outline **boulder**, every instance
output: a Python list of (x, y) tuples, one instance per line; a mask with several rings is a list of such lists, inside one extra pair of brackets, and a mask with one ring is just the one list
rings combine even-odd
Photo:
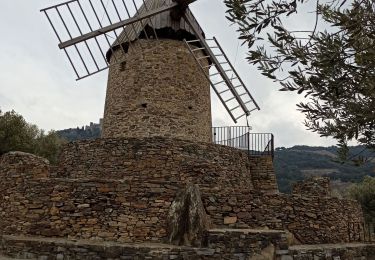
[(170, 208), (168, 215), (168, 220), (169, 242), (176, 245), (195, 246), (201, 246), (204, 231), (209, 229), (211, 225), (208, 214), (207, 215), (201, 199), (201, 194), (198, 185), (188, 184), (186, 188), (178, 193)]

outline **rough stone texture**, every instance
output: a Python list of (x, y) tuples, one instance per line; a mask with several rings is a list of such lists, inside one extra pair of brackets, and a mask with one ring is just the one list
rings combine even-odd
[[(182, 183), (184, 189), (187, 183), (199, 184), (201, 189), (207, 187), (213, 192), (223, 189), (230, 189), (234, 192), (248, 192), (253, 189), (251, 176), (256, 178), (256, 174), (250, 174), (251, 161), (245, 152), (234, 148), (207, 143), (202, 143), (183, 140), (155, 137), (157, 138), (103, 139), (68, 143), (62, 151), (58, 171), (55, 176), (63, 178), (71, 178), (75, 179), (84, 178), (118, 179), (138, 182), (140, 186), (144, 181), (159, 181), (167, 184)], [(272, 186), (276, 191), (276, 185)]]
[(197, 246), (201, 246), (204, 232), (210, 228), (211, 224), (209, 218), (206, 213), (201, 198), (201, 196), (198, 185), (189, 184), (185, 190), (179, 192), (172, 204), (168, 214), (168, 224), (169, 242), (176, 245)]
[(296, 195), (307, 196), (324, 196), (328, 197), (331, 196), (330, 179), (327, 177), (311, 177), (311, 178), (298, 182), (297, 183), (293, 185), (292, 194)]
[[(167, 219), (168, 213), (177, 193), (189, 183), (198, 184), (201, 191), (203, 205), (213, 224), (222, 228), (251, 228), (266, 227), (274, 229), (287, 229), (302, 243), (329, 243), (353, 241), (353, 237), (350, 233), (349, 224), (354, 222), (361, 223), (363, 219), (359, 205), (353, 201), (327, 197), (278, 194), (273, 182), (271, 158), (248, 158), (245, 152), (223, 146), (172, 139), (160, 138), (146, 138), (142, 139), (106, 139), (71, 143), (65, 147), (58, 170), (48, 178), (47, 163), (29, 155), (4, 155), (1, 160), (0, 175), (2, 179), (0, 186), (1, 193), (0, 206), (2, 217), (0, 224), (0, 232), (6, 234), (20, 234), (53, 237), (66, 237), (127, 242), (143, 242), (147, 241), (164, 242), (168, 240)], [(25, 167), (26, 162), (38, 161), (35, 167)], [(356, 240), (360, 240), (362, 230), (355, 230)], [(268, 173), (264, 174), (258, 168), (267, 169)]]
[(285, 236), (283, 231), (258, 230), (208, 230), (203, 235), (205, 245), (199, 248), (179, 246), (175, 246), (168, 244), (145, 243), (139, 244), (132, 243), (98, 242), (86, 240), (75, 240), (35, 237), (7, 236), (2, 236), (0, 242), (0, 253), (7, 256), (34, 259), (143, 259), (187, 259), (196, 260), (217, 259), (240, 260), (246, 259), (259, 260), (269, 260), (274, 259), (275, 249), (282, 249), (286, 246), (285, 241)]
[(279, 251), (277, 255), (277, 260), (375, 260), (375, 244), (362, 244), (358, 243), (356, 244), (336, 244), (314, 245), (308, 245), (292, 246), (287, 250)]
[[(139, 40), (135, 42), (125, 58), (125, 62), (110, 67), (102, 135), (104, 138), (123, 137), (148, 137), (155, 136), (172, 137), (194, 141), (210, 142), (212, 138), (211, 123), (210, 85), (183, 41), (163, 39), (159, 40)], [(115, 54), (118, 60), (123, 60), (122, 51), (118, 50)]]
[(13, 178), (20, 182), (21, 182), (25, 179), (33, 179), (44, 178), (49, 177), (50, 165), (47, 159), (23, 152), (10, 152), (0, 157), (0, 169), (4, 182), (6, 182), (5, 178)]
[[(19, 224), (21, 228), (29, 223), (24, 218), (31, 218), (34, 216), (33, 212), (45, 206), (40, 204), (32, 200), (30, 201), (25, 199), (26, 191), (19, 192), (18, 187), (27, 187), (33, 190), (33, 185), (29, 183), (41, 178), (45, 178), (49, 176), (49, 163), (46, 159), (33, 155), (21, 152), (10, 152), (0, 157), (0, 174), (1, 178), (0, 185), (0, 234), (11, 225), (12, 221), (17, 221), (18, 215), (22, 219)], [(25, 215), (29, 213), (29, 217)]]
[[(176, 246), (165, 244), (146, 243), (138, 244), (133, 243), (129, 244), (109, 242), (98, 242), (86, 240), (73, 240), (51, 238), (8, 236), (2, 236), (0, 240), (0, 260), (3, 255), (13, 258), (28, 259), (52, 259), (56, 260), (71, 259), (90, 260), (109, 259), (113, 260), (128, 259), (136, 260), (145, 259), (165, 260), (166, 259), (189, 260), (224, 259), (231, 260), (311, 260), (374, 260), (375, 256), (375, 244), (360, 244), (310, 245), (292, 246), (287, 249), (281, 249), (278, 243), (283, 244), (284, 238), (281, 231), (228, 230), (224, 231), (217, 231), (213, 230), (207, 239), (211, 241), (210, 247), (197, 248)], [(222, 239), (229, 239), (227, 242)], [(234, 245), (234, 249), (229, 247)]]
[[(363, 236), (363, 228), (358, 226), (358, 230), (350, 230), (350, 223), (363, 223), (363, 216), (361, 207), (357, 202), (349, 200), (341, 200), (336, 198), (322, 197), (305, 197), (282, 194), (274, 194), (276, 195), (256, 196), (252, 197), (252, 201), (238, 201), (238, 205), (244, 205), (237, 208), (237, 212), (238, 221), (235, 227), (267, 227), (273, 229), (282, 229), (289, 230), (299, 242), (308, 244), (333, 243), (360, 241)], [(228, 213), (234, 215), (235, 212)]]
[[(71, 241), (64, 239), (51, 239), (35, 237), (31, 238), (27, 238), (14, 236), (3, 236), (0, 243), (0, 253), (7, 256), (15, 258), (30, 259), (62, 260), (67, 259), (94, 260), (122, 260), (126, 259), (131, 260), (151, 259), (158, 260), (193, 260), (220, 259), (213, 249), (201, 248), (181, 247), (164, 244), (152, 244), (148, 243), (140, 244), (129, 244), (109, 242), (102, 243), (86, 240)], [(240, 260), (244, 258), (234, 257), (226, 259)]]
[[(244, 258), (257, 255), (259, 258), (264, 252), (261, 251), (268, 251), (267, 248), (271, 247), (275, 249), (287, 249), (288, 247), (285, 232), (278, 230), (262, 230), (240, 229), (215, 229), (213, 230), (208, 230), (206, 236), (205, 246), (212, 249), (219, 253), (233, 255), (242, 254)], [(273, 259), (272, 257), (267, 259)]]
[[(247, 154), (228, 147), (157, 138), (127, 140), (121, 139), (89, 141), (69, 144), (63, 153), (59, 171), (51, 174), (54, 178), (42, 178), (18, 183), (10, 177), (0, 184), (4, 199), (0, 205), (3, 216), (12, 216), (4, 218), (2, 232), (8, 234), (18, 234), (41, 235), (49, 237), (74, 237), (78, 238), (129, 242), (154, 241), (167, 241), (167, 214), (178, 191), (185, 188), (187, 183), (198, 184), (206, 196), (221, 191), (224, 198), (235, 191), (249, 195), (252, 188)], [(7, 175), (13, 164), (0, 168), (0, 175)], [(224, 223), (222, 218), (219, 222)]]
[(278, 193), (277, 181), (273, 166), (273, 160), (269, 155), (264, 157), (249, 157), (250, 163), (250, 170), (252, 178), (252, 183), (255, 189), (258, 193), (273, 194)]

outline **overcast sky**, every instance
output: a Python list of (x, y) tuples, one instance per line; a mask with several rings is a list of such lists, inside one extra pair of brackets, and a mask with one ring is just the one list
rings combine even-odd
[[(103, 116), (107, 75), (107, 71), (80, 81), (75, 81), (75, 75), (62, 51), (57, 48), (57, 40), (45, 17), (38, 10), (62, 1), (42, 0), (0, 0), (0, 110), (5, 111), (13, 109), (24, 116), (26, 120), (33, 123), (46, 130), (52, 129), (56, 130), (86, 125), (92, 122), (97, 122)], [(246, 62), (246, 49), (238, 46), (237, 34), (234, 27), (229, 24), (225, 17), (225, 8), (223, 1), (207, 0), (200, 0), (190, 6), (208, 37), (216, 36), (261, 108), (250, 116), (250, 122), (254, 132), (271, 132), (275, 134), (277, 146), (284, 146), (288, 147), (301, 144), (317, 146), (326, 146), (335, 144), (334, 140), (322, 138), (317, 135), (306, 130), (303, 124), (304, 117), (296, 108), (296, 104), (301, 100), (301, 96), (293, 93), (278, 92), (279, 86), (261, 75), (254, 67)], [(217, 99), (213, 97), (212, 108), (214, 126), (221, 126), (234, 125)], [(305, 16), (296, 22), (301, 28), (311, 26), (314, 21)], [(238, 125), (246, 125), (245, 121), (241, 121)]]

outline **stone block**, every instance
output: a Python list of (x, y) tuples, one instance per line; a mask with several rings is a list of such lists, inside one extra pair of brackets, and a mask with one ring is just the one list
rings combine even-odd
[(234, 224), (236, 223), (238, 218), (235, 216), (227, 216), (229, 217), (224, 217), (224, 223), (225, 225)]

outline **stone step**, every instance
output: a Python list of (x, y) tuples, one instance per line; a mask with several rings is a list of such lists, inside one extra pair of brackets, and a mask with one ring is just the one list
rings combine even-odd
[(255, 229), (213, 229), (206, 232), (205, 246), (212, 249), (215, 249), (215, 252), (219, 252), (229, 254), (243, 254), (248, 257), (262, 256), (266, 256), (270, 257), (261, 259), (273, 259), (275, 250), (286, 249), (288, 248), (286, 232), (279, 230)]
[(6, 256), (0, 254), (0, 260), (22, 260), (24, 259), (20, 259), (18, 258), (19, 259), (14, 258), (10, 258)]
[(0, 253), (8, 258), (48, 260), (83, 259), (109, 259), (113, 260), (128, 259), (149, 259), (162, 260), (169, 259), (198, 260), (221, 259), (239, 260), (244, 259), (253, 259), (253, 257), (259, 257), (256, 259), (274, 259), (275, 255), (275, 249), (282, 248), (282, 244), (285, 236), (285, 232), (276, 230), (244, 229), (213, 229), (206, 232), (205, 236), (206, 240), (202, 248), (168, 245), (170, 244), (142, 243), (130, 243), (126, 244), (122, 243), (98, 241), (86, 240), (71, 240), (59, 238), (30, 237), (3, 235), (0, 241)]
[(324, 260), (328, 259), (337, 260), (375, 260), (375, 244), (366, 243), (344, 243), (340, 244), (328, 244), (306, 245), (299, 245), (291, 246), (286, 250), (276, 250), (276, 259), (279, 260)]
[(27, 237), (21, 236), (12, 236), (6, 235), (1, 237), (0, 248), (0, 255), (12, 259), (26, 259), (49, 260), (64, 260), (68, 259), (93, 260), (106, 259), (111, 260), (136, 259), (153, 259), (157, 260), (172, 259), (180, 260), (184, 259), (195, 260), (217, 259), (214, 250), (205, 248), (198, 248), (175, 246), (166, 244), (142, 243), (137, 244), (133, 243), (125, 244), (113, 242), (108, 242), (84, 240), (72, 240), (57, 238)]
[(233, 260), (248, 259), (255, 257), (261, 257), (260, 259), (274, 259), (275, 248), (279, 248), (283, 241), (285, 233), (283, 231), (273, 230), (245, 229), (213, 229), (206, 232), (206, 245), (202, 248), (176, 246), (167, 244), (145, 243), (130, 243), (126, 244), (122, 243), (98, 241), (86, 240), (71, 240), (59, 238), (28, 237), (22, 236), (14, 236), (6, 235), (2, 236), (0, 243), (0, 254), (10, 258), (47, 260), (54, 259), (58, 260), (71, 259), (132, 259), (180, 259), (188, 260), (229, 259)]

